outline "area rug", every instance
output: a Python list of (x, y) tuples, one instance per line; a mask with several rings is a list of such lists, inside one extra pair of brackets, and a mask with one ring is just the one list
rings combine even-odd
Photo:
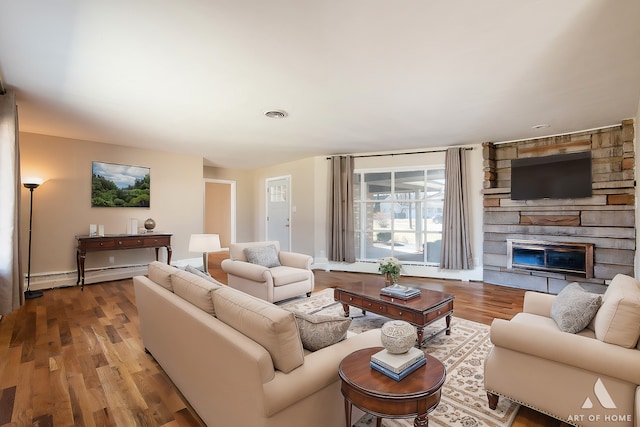
[[(479, 323), (453, 317), (451, 335), (439, 334), (432, 338), (424, 347), (425, 352), (440, 360), (446, 366), (447, 378), (442, 390), (441, 401), (434, 411), (429, 414), (429, 425), (443, 427), (507, 427), (511, 425), (520, 406), (502, 397), (495, 411), (489, 409), (484, 388), (483, 368), (484, 360), (492, 345), (489, 339), (489, 327)], [(308, 313), (344, 315), (343, 306), (333, 300), (333, 289), (325, 289), (309, 297), (285, 302), (281, 306), (288, 309), (293, 309)], [(373, 328), (379, 328), (389, 319), (372, 313), (362, 314), (361, 310), (350, 307), (350, 314), (352, 321), (349, 332), (358, 333)], [(413, 418), (408, 419), (384, 419), (382, 425), (386, 427), (413, 427)], [(444, 318), (425, 328), (425, 336), (429, 336), (444, 328)], [(366, 414), (353, 426), (358, 427), (375, 426), (375, 418)]]

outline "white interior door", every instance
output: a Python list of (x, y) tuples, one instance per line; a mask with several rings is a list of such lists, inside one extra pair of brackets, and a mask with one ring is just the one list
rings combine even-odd
[(291, 180), (288, 175), (287, 177), (270, 178), (266, 180), (267, 198), (267, 210), (266, 208), (267, 215), (266, 222), (267, 240), (276, 240), (280, 242), (281, 251), (290, 251), (290, 215), (291, 211), (290, 198), (290, 190)]

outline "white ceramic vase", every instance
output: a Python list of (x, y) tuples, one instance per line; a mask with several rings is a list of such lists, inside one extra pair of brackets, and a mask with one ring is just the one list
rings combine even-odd
[(406, 353), (411, 347), (415, 345), (417, 338), (417, 332), (415, 327), (406, 321), (396, 320), (385, 322), (381, 329), (381, 340), (383, 345), (388, 352), (394, 354), (399, 354)]

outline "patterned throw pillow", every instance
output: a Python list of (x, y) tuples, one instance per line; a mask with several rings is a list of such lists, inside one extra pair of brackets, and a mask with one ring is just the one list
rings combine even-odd
[(294, 313), (298, 327), (303, 347), (310, 351), (316, 351), (322, 348), (327, 347), (341, 341), (346, 337), (347, 331), (351, 323), (351, 318), (317, 314), (313, 315), (295, 311)]
[(268, 246), (245, 248), (244, 253), (247, 258), (248, 262), (256, 264), (261, 265), (268, 268), (276, 267), (281, 265), (279, 261), (277, 250), (274, 245), (268, 245)]
[(596, 314), (602, 303), (602, 296), (598, 294), (588, 292), (581, 287), (576, 281), (568, 285), (557, 295), (552, 304), (551, 309), (551, 316), (561, 330), (570, 333), (576, 333), (584, 329), (589, 324)]

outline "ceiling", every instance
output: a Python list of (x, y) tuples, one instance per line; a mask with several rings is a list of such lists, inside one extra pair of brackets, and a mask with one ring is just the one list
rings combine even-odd
[[(420, 149), (531, 138), (614, 125), (637, 114), (640, 97), (640, 0), (446, 0), (266, 0), (19, 0), (0, 3), (0, 74), (4, 86), (17, 92), (21, 131), (203, 156), (205, 165), (235, 168), (256, 168), (319, 155)], [(268, 119), (263, 113), (276, 108), (289, 112), (285, 119)], [(549, 124), (548, 128), (532, 129), (537, 124)]]

